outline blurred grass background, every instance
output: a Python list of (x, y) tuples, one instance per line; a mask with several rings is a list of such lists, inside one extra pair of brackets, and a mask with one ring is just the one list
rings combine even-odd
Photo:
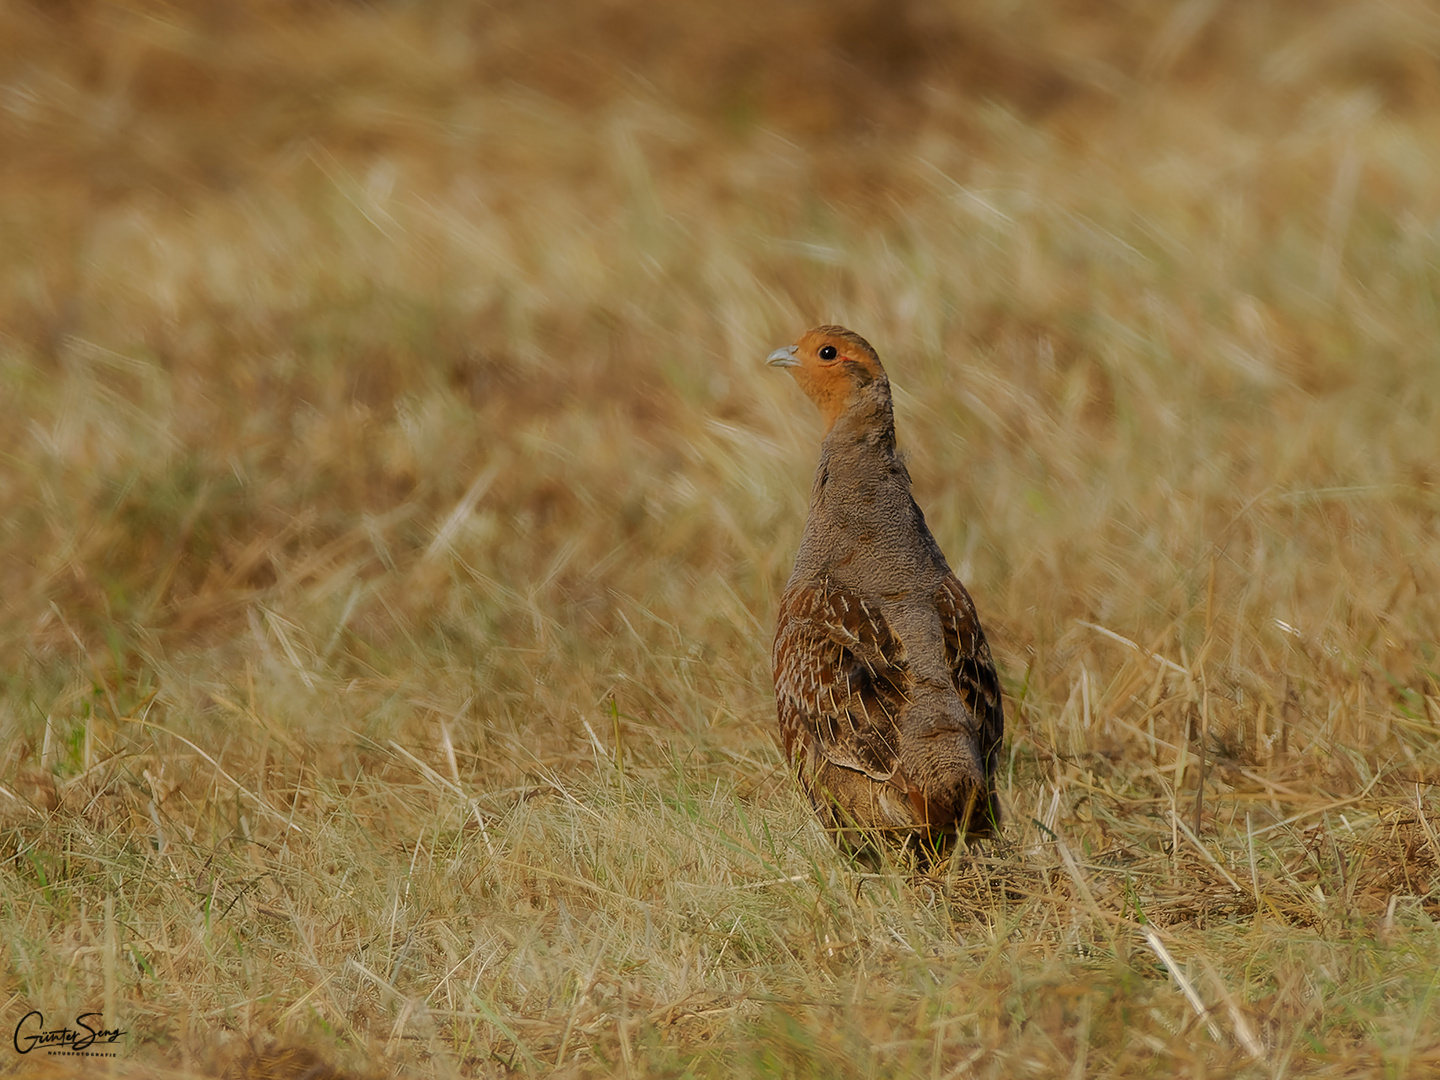
[[(1427, 1076), (1438, 1066), (1440, 622), (1440, 15), (1427, 3), (1034, 0), (795, 3), (126, 2), (0, 3), (0, 799), (0, 952), (6, 1022), (101, 1009), (130, 1032), (120, 1069), (291, 1076), (315, 1067), (429, 1075), (1082, 1076)], [(1006, 836), (931, 876), (861, 873), (821, 836), (776, 750), (768, 658), (775, 604), (801, 531), (820, 429), (809, 405), (761, 358), (823, 320), (866, 334), (888, 364), (920, 503), (987, 625), (1007, 689)]]

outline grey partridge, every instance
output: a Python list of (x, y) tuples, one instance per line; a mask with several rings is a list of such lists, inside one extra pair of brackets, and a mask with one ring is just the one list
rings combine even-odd
[(948, 565), (912, 495), (911, 478), (896, 446), (890, 383), (875, 351), (861, 336), (839, 326), (821, 326), (767, 357), (770, 365), (787, 369), (822, 413), (826, 424), (806, 528), (780, 605), (773, 651), (773, 668), (780, 733), (789, 760), (825, 827), (847, 848), (864, 849), (877, 839), (919, 839), (933, 852), (960, 836), (990, 835), (999, 823), (999, 808), (994, 781), (1004, 722), (999, 679), (971, 597)]

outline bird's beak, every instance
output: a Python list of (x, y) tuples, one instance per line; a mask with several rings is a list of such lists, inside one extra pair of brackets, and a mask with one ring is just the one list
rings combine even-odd
[(767, 357), (766, 363), (771, 366), (784, 368), (800, 366), (800, 361), (795, 357), (799, 346), (791, 345), (776, 350)]

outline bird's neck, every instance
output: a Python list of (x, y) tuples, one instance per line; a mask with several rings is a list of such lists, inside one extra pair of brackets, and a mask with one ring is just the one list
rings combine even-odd
[(896, 451), (893, 418), (887, 401), (883, 407), (865, 412), (846, 410), (824, 439), (814, 482), (809, 518), (796, 562), (795, 575), (801, 578), (832, 578), (839, 584), (892, 595), (917, 587), (932, 588), (948, 569), (912, 497), (909, 473)]
[(839, 415), (827, 432), (822, 444), (819, 465), (816, 476), (816, 491), (834, 481), (873, 484), (877, 479), (899, 475), (908, 494), (909, 478), (897, 454), (893, 410), (889, 398), (880, 400), (861, 400)]

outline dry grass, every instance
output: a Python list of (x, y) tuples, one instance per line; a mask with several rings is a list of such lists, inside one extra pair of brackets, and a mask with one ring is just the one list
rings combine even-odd
[[(1425, 3), (905, 5), (608, 5), (11, 3), (0, 10), (0, 734), (0, 1020), (102, 1009), (128, 1030), (120, 1075), (468, 1074), (850, 1076), (1430, 1076), (1440, 1065), (1440, 661), (1440, 22)], [(1008, 691), (1004, 838), (929, 875), (852, 867), (820, 833), (777, 754), (767, 661), (774, 607), (802, 526), (818, 430), (800, 396), (760, 358), (820, 320), (853, 325), (887, 358), (922, 505), (988, 625)]]

